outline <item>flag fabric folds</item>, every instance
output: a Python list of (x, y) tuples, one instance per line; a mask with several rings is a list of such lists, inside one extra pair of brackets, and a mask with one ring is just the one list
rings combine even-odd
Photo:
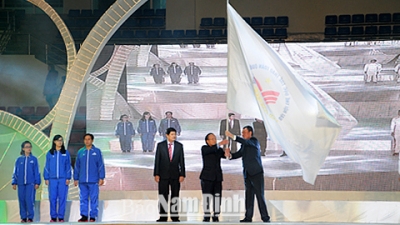
[(228, 16), (228, 78), (227, 107), (235, 112), (249, 116), (263, 119), (268, 133), (273, 142), (280, 144), (291, 159), (301, 166), (304, 180), (310, 184), (314, 184), (316, 177), (340, 131), (341, 127), (332, 115), (313, 92), (309, 85), (284, 61), (280, 57), (276, 51), (251, 28), (233, 8), (228, 2), (227, 12)]

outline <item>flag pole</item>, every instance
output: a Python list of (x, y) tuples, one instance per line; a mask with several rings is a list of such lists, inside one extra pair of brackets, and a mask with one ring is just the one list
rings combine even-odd
[[(229, 41), (228, 43), (229, 38), (228, 37), (229, 33), (228, 31), (229, 21), (228, 16), (229, 18), (228, 8), (229, 4), (229, 0), (227, 0), (226, 6), (227, 20), (227, 91), (228, 93), (229, 83)], [(229, 128), (229, 121), (228, 104), (226, 104), (226, 129), (228, 132)], [(229, 138), (224, 133), (225, 139), (226, 140), (230, 141), (229, 140)], [(229, 145), (229, 141), (228, 143), (224, 149), (227, 149)], [(227, 97), (228, 99), (228, 95), (226, 95)]]

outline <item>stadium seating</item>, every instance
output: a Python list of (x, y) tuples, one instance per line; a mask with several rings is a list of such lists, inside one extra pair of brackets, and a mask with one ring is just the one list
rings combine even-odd
[(174, 30), (173, 33), (173, 37), (176, 38), (181, 38), (185, 37), (185, 30)]
[(166, 9), (156, 9), (155, 14), (155, 16), (164, 17), (166, 16)]
[(161, 38), (162, 38), (166, 39), (171, 38), (173, 37), (173, 33), (172, 30), (161, 30), (160, 37)]
[(28, 118), (35, 115), (35, 107), (31, 106), (24, 106), (23, 108), (22, 106), (21, 113), (21, 117), (24, 118)]
[(325, 24), (328, 25), (334, 25), (338, 23), (338, 19), (336, 15), (327, 15), (325, 18)]
[(93, 11), (91, 10), (86, 9), (82, 9), (80, 14), (79, 17), (93, 17)]
[(393, 26), (393, 28), (392, 33), (396, 35), (400, 35), (400, 25), (395, 25), (397, 26)]
[(146, 17), (151, 17), (155, 16), (155, 12), (154, 9), (145, 9), (144, 8), (143, 13), (142, 15)]
[(379, 23), (390, 23), (392, 21), (392, 17), (390, 13), (382, 13), (380, 14), (379, 15)]
[(280, 26), (285, 26), (286, 28), (289, 24), (289, 18), (286, 16), (278, 16), (276, 19), (276, 24)]
[(261, 17), (253, 17), (252, 16), (250, 25), (255, 27), (263, 25), (263, 18)]
[(7, 109), (8, 112), (15, 115), (20, 116), (22, 111), (20, 107), (18, 106), (9, 106)]
[(275, 33), (274, 34), (274, 29), (272, 28), (264, 28), (262, 31), (262, 35), (265, 39), (266, 38), (274, 37)]
[(352, 14), (352, 18), (351, 22), (356, 24), (359, 23), (364, 23), (364, 15), (362, 14), (354, 14), (353, 16)]
[(201, 21), (200, 26), (203, 27), (207, 27), (212, 26), (212, 18), (202, 18)]
[(326, 27), (324, 32), (325, 36), (332, 36), (337, 35), (337, 28), (335, 27)]
[(185, 33), (185, 37), (188, 38), (193, 38), (197, 37), (197, 30), (186, 30)]
[[(400, 35), (398, 26), (400, 26), (400, 13), (371, 13), (367, 14), (339, 15), (329, 15), (325, 16), (325, 25), (324, 36), (332, 41), (332, 37), (339, 36), (343, 37), (349, 35), (349, 38), (359, 38), (361, 37), (365, 40), (384, 38), (391, 36), (395, 37)], [(339, 18), (337, 23), (336, 18)], [(349, 34), (349, 28), (351, 31)]]
[(140, 38), (138, 39), (142, 38), (146, 38), (147, 36), (147, 31), (145, 30), (139, 30), (135, 31), (135, 33), (134, 37), (136, 38)]
[(379, 29), (378, 34), (381, 35), (390, 35), (392, 33), (391, 26), (387, 26), (387, 25), (385, 26), (379, 26)]
[(338, 33), (336, 34), (341, 35), (343, 36), (344, 35), (350, 35), (350, 27), (339, 27), (338, 29)]
[(338, 23), (341, 24), (350, 24), (351, 22), (351, 16), (349, 15), (340, 15), (339, 18)]
[(225, 36), (223, 34), (223, 30), (221, 29), (213, 29), (211, 32), (211, 36), (214, 37), (219, 38), (217, 37), (221, 37)]
[(124, 30), (122, 34), (121, 38), (129, 39), (130, 38), (134, 38), (134, 31), (132, 30)]
[(217, 17), (215, 18), (214, 18), (213, 22), (213, 26), (217, 27), (221, 27), (226, 26), (226, 19), (221, 17)]
[(392, 22), (396, 23), (400, 23), (400, 13), (394, 13), (392, 18)]
[(378, 21), (378, 15), (376, 14), (366, 14), (365, 17), (365, 22), (368, 23), (377, 23)]
[(376, 26), (367, 26), (365, 29), (365, 34), (368, 35), (374, 35), (378, 34), (378, 27)]
[(210, 37), (210, 30), (204, 30), (206, 29), (202, 30), (199, 30), (198, 35), (200, 37), (201, 37), (205, 38)]
[(161, 28), (165, 27), (165, 19), (161, 18), (153, 18), (151, 21), (151, 27), (154, 28)]
[(364, 27), (362, 26), (355, 26), (351, 28), (351, 35), (358, 36), (364, 35)]
[(285, 28), (276, 28), (275, 31), (275, 36), (278, 38), (287, 38), (287, 29)]
[(148, 30), (147, 34), (147, 38), (153, 38), (153, 39), (161, 37), (160, 36), (160, 30)]

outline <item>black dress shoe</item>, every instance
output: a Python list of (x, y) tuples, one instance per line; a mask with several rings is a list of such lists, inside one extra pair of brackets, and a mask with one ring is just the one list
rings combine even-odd
[(180, 220), (178, 219), (173, 219), (172, 222), (180, 222)]
[(219, 222), (219, 218), (217, 216), (213, 216), (212, 219), (213, 222)]
[(265, 223), (270, 223), (270, 217), (268, 216), (269, 217), (262, 218), (262, 221)]
[(250, 219), (245, 218), (239, 221), (242, 223), (247, 222), (252, 222), (252, 220)]
[(161, 218), (157, 220), (155, 221), (157, 222), (167, 222), (167, 219)]
[(210, 217), (204, 217), (203, 220), (203, 222), (210, 222)]

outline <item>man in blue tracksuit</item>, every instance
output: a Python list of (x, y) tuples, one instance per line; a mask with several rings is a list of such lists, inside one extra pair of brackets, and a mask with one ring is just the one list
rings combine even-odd
[(132, 137), (135, 136), (135, 130), (132, 123), (128, 121), (128, 117), (125, 113), (124, 115), (121, 115), (120, 120), (116, 127), (115, 134), (119, 139), (122, 152), (130, 152), (132, 149)]
[(69, 152), (65, 148), (62, 136), (60, 135), (55, 135), (53, 139), (53, 143), (51, 148), (46, 155), (46, 162), (43, 175), (46, 185), (48, 185), (49, 196), (50, 206), (50, 214), (51, 218), (50, 222), (64, 222), (65, 208), (68, 195), (68, 186), (70, 182), (71, 178), (71, 161)]
[(101, 150), (97, 148), (93, 144), (94, 136), (91, 134), (84, 134), (84, 141), (85, 147), (81, 148), (78, 152), (76, 159), (74, 173), (74, 185), (78, 186), (79, 183), (80, 195), (80, 213), (82, 217), (77, 222), (95, 222), (98, 215), (98, 206), (99, 186), (104, 185), (105, 172), (105, 168)]
[(20, 211), (21, 222), (33, 222), (34, 214), (34, 208), (36, 191), (41, 183), (38, 161), (36, 157), (31, 154), (32, 144), (28, 141), (24, 141), (21, 146), (21, 156), (17, 158), (15, 163), (14, 172), (12, 178), (12, 185), (14, 190), (18, 189), (18, 196)]

